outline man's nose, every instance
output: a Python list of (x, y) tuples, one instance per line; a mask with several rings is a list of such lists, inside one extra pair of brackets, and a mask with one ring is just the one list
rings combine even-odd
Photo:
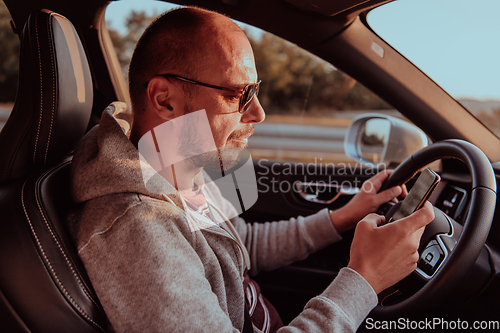
[(254, 97), (250, 103), (248, 110), (244, 112), (241, 118), (241, 122), (244, 123), (259, 123), (265, 120), (265, 112), (260, 103), (257, 96), (254, 96)]

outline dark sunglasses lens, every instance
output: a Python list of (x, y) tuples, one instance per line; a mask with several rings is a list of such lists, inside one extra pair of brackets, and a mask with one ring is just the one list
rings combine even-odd
[(241, 97), (240, 96), (241, 106), (240, 110), (243, 109), (243, 110), (247, 108), (248, 100), (250, 93), (251, 88), (248, 85), (244, 90)]
[(247, 86), (245, 90), (243, 92), (241, 97), (240, 104), (243, 107), (240, 107), (240, 112), (244, 112), (247, 111), (254, 96), (258, 95), (259, 88), (260, 86), (260, 82), (258, 83), (253, 85)]

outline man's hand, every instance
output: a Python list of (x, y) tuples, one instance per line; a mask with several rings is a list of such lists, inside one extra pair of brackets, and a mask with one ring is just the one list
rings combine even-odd
[(357, 224), (351, 248), (350, 262), (348, 267), (358, 272), (372, 287), (377, 294), (409, 275), (416, 267), (419, 259), (418, 246), (426, 225), (434, 219), (434, 212), (431, 204), (427, 201), (422, 208), (411, 215), (395, 222), (380, 226), (385, 220), (385, 217), (375, 214), (370, 214)]
[(345, 206), (332, 212), (330, 217), (337, 231), (341, 233), (352, 228), (362, 219), (368, 214), (375, 212), (380, 205), (393, 199), (400, 195), (406, 193), (405, 187), (397, 186), (386, 190), (380, 193), (377, 193), (380, 189), (383, 183), (392, 172), (394, 170), (384, 170), (364, 182), (360, 192), (355, 195)]

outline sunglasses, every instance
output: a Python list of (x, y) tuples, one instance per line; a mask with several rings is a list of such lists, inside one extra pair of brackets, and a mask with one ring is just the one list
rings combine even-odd
[[(259, 91), (261, 80), (256, 83), (247, 85), (242, 89), (233, 89), (204, 83), (194, 80), (189, 79), (184, 77), (172, 74), (162, 74), (161, 76), (165, 78), (172, 78), (189, 83), (220, 90), (226, 91), (237, 94), (241, 94), (239, 102), (238, 111), (239, 113), (243, 113), (247, 111), (254, 96), (257, 96)], [(149, 82), (144, 83), (144, 87), (147, 87)]]

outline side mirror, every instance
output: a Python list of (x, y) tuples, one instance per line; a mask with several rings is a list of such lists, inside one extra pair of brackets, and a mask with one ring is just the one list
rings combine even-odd
[(395, 117), (379, 114), (364, 114), (354, 118), (345, 137), (344, 148), (346, 155), (358, 162), (362, 163), (370, 167), (375, 167), (381, 164), (391, 167), (395, 166), (399, 164), (414, 153), (428, 145), (428, 140), (426, 134), (413, 124)]

